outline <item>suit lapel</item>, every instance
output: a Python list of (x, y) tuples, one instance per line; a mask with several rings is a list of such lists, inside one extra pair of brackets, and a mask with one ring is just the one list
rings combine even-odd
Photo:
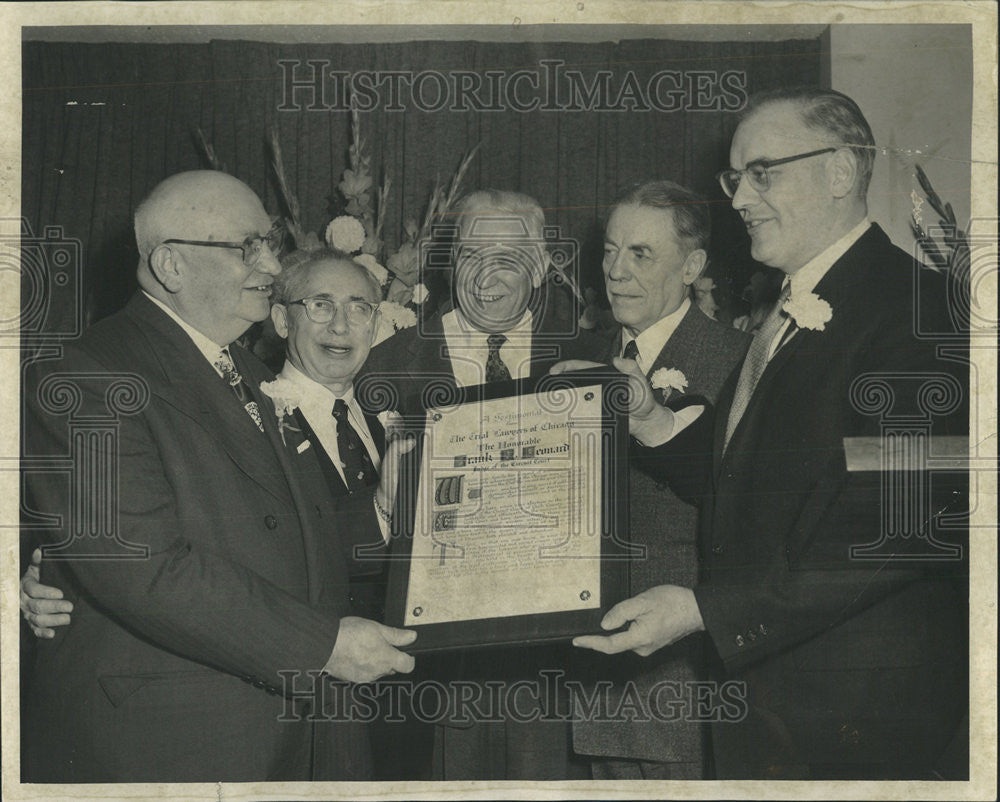
[[(129, 304), (128, 313), (139, 319), (139, 326), (155, 340), (153, 347), (163, 373), (163, 381), (152, 384), (150, 389), (164, 401), (196, 421), (245, 474), (278, 500), (287, 503), (291, 501), (286, 480), (275, 458), (275, 450), (270, 447), (269, 430), (276, 434), (277, 428), (273, 408), (267, 400), (262, 401), (258, 381), (244, 373), (253, 398), (257, 401), (265, 429), (263, 435), (245, 410), (241, 408), (231, 389), (219, 376), (183, 330), (160, 309), (140, 293)], [(241, 372), (247, 370), (246, 363), (239, 354), (240, 348), (233, 348), (234, 361)]]
[(532, 332), (531, 355), (529, 370), (529, 377), (536, 377), (546, 374), (549, 370), (560, 358), (560, 346), (558, 342), (547, 341), (536, 332)]
[(296, 408), (293, 414), (304, 435), (310, 444), (324, 476), (329, 492), (336, 497), (347, 495), (348, 489), (319, 438), (300, 410)]
[(385, 451), (385, 429), (379, 421), (377, 416), (365, 413), (364, 416), (371, 436), (375, 444), (376, 450), (380, 457), (384, 457)]
[(612, 365), (612, 359), (621, 355), (621, 329), (619, 328), (607, 343), (600, 356), (600, 361), (604, 361), (607, 365)]
[(409, 360), (407, 365), (401, 367), (409, 373), (416, 371), (414, 387), (425, 388), (431, 381), (449, 391), (453, 391), (457, 385), (444, 332), (441, 314), (428, 319), (423, 336), (412, 336), (409, 347)]
[[(733, 393), (727, 393), (725, 416), (719, 415), (716, 422), (716, 466), (719, 471), (743, 433), (754, 428), (758, 417), (772, 413), (765, 402), (770, 388), (785, 372), (789, 364), (805, 344), (817, 337), (830, 336), (826, 331), (815, 331), (807, 329), (799, 329), (779, 347), (767, 364), (757, 384), (741, 419), (734, 431), (725, 455), (720, 454)], [(824, 275), (812, 291), (831, 305), (835, 317), (839, 308), (848, 303), (850, 294), (865, 282), (864, 271), (867, 266), (865, 256), (882, 240), (888, 241), (886, 236), (877, 225), (873, 224), (859, 239)]]
[[(670, 336), (647, 372), (648, 377), (661, 368), (672, 368), (681, 370), (690, 383), (692, 370), (690, 362), (693, 353), (696, 353), (699, 347), (698, 337), (699, 321), (698, 316), (702, 314), (692, 301), (689, 308), (675, 330)], [(672, 389), (664, 401), (676, 396), (681, 395), (680, 391)]]

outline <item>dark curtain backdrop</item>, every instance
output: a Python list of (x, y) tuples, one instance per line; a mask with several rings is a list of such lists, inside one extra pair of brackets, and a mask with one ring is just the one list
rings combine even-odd
[[(274, 215), (281, 211), (269, 170), (264, 141), (269, 125), (277, 125), (289, 180), (300, 201), (306, 226), (316, 230), (340, 209), (336, 185), (347, 162), (349, 115), (342, 111), (281, 111), (282, 75), (279, 60), (327, 59), (330, 70), (541, 70), (541, 59), (560, 59), (589, 78), (598, 70), (634, 71), (641, 86), (656, 71), (738, 70), (745, 73), (748, 92), (796, 83), (819, 84), (821, 55), (819, 40), (754, 43), (639, 40), (597, 44), (551, 43), (416, 42), (400, 44), (300, 45), (218, 40), (207, 44), (66, 44), (26, 42), (23, 48), (23, 164), (22, 213), (36, 235), (54, 225), (82, 243), (82, 285), (87, 320), (98, 319), (120, 307), (134, 288), (135, 251), (130, 215), (137, 202), (161, 179), (176, 172), (205, 166), (191, 132), (200, 126), (228, 171), (251, 185)], [(384, 236), (390, 246), (398, 244), (403, 216), (421, 216), (435, 176), (450, 177), (465, 149), (483, 143), (463, 186), (518, 189), (536, 197), (547, 210), (547, 221), (581, 242), (583, 283), (600, 288), (601, 220), (613, 197), (630, 182), (660, 176), (691, 186), (712, 201), (715, 231), (712, 268), (723, 304), (731, 287), (738, 295), (752, 270), (743, 229), (713, 178), (726, 165), (736, 114), (724, 111), (438, 112), (376, 110), (361, 115), (376, 178), (387, 171), (393, 182)]]

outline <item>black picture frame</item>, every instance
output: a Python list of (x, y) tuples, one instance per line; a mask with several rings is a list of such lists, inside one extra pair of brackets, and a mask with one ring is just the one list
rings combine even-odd
[[(579, 635), (602, 633), (599, 623), (609, 609), (628, 595), (628, 447), (627, 378), (611, 368), (602, 367), (457, 389), (447, 403), (466, 404), (568, 387), (600, 386), (601, 396), (601, 531), (600, 606), (592, 609), (501, 616), (421, 625), (404, 622), (409, 582), (423, 442), (418, 438), (416, 447), (404, 457), (390, 543), (385, 623), (418, 631), (418, 639), (404, 650), (414, 652), (538, 644), (565, 641)], [(421, 431), (427, 425), (425, 404), (415, 405), (424, 411), (423, 418), (410, 418), (408, 426)]]

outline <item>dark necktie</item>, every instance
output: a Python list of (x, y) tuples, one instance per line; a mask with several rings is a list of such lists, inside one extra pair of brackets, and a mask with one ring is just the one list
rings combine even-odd
[(337, 422), (337, 443), (339, 456), (344, 472), (344, 477), (348, 490), (352, 493), (378, 483), (378, 477), (366, 448), (360, 437), (349, 421), (348, 407), (343, 399), (336, 399), (332, 413)]
[(511, 380), (511, 375), (507, 367), (500, 357), (499, 351), (503, 344), (507, 341), (507, 337), (502, 334), (492, 334), (487, 337), (487, 342), (489, 349), (489, 353), (486, 365), (486, 383), (490, 383)]
[(789, 317), (782, 307), (790, 294), (790, 284), (787, 284), (767, 317), (756, 332), (742, 366), (728, 420), (723, 452), (727, 446), (733, 433), (745, 411), (756, 385), (767, 365), (770, 346), (778, 332)]
[(622, 358), (638, 361), (639, 353), (636, 341), (633, 339), (628, 342), (625, 346), (622, 354)]
[(221, 372), (223, 378), (230, 387), (240, 404), (254, 422), (260, 431), (264, 431), (263, 425), (257, 403), (253, 399), (248, 400), (250, 394), (247, 386), (241, 375), (237, 370), (227, 348), (222, 348), (218, 359), (214, 362), (214, 366)]

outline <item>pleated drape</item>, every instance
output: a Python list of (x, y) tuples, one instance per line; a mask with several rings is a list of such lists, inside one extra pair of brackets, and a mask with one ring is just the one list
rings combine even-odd
[[(317, 229), (340, 210), (336, 184), (347, 163), (350, 121), (345, 111), (282, 111), (282, 59), (300, 62), (300, 78), (309, 59), (327, 61), (326, 70), (476, 71), (526, 69), (542, 73), (541, 60), (554, 59), (588, 77), (609, 69), (616, 88), (630, 70), (642, 86), (657, 70), (745, 72), (747, 93), (787, 84), (820, 83), (820, 40), (747, 43), (634, 40), (594, 44), (424, 41), (396, 44), (284, 44), (218, 40), (207, 44), (78, 44), (25, 42), (23, 49), (23, 161), (22, 214), (36, 235), (53, 225), (82, 244), (81, 285), (88, 320), (98, 319), (121, 307), (134, 287), (136, 255), (131, 224), (133, 206), (157, 183), (171, 173), (206, 166), (194, 144), (193, 129), (201, 127), (227, 170), (251, 186), (274, 215), (281, 211), (269, 173), (265, 137), (269, 126), (277, 126), (289, 181), (298, 197), (307, 229)], [(742, 228), (712, 176), (728, 162), (728, 144), (737, 119), (732, 111), (420, 111), (388, 111), (380, 107), (362, 114), (362, 127), (377, 178), (387, 172), (393, 180), (384, 235), (390, 247), (398, 244), (404, 217), (420, 217), (436, 175), (447, 179), (468, 147), (483, 145), (466, 178), (466, 189), (489, 186), (521, 190), (537, 198), (546, 209), (548, 222), (580, 242), (582, 281), (600, 290), (601, 223), (608, 206), (623, 187), (637, 180), (663, 177), (682, 182), (710, 198), (716, 230), (711, 271), (723, 297), (730, 286), (738, 294), (752, 269)], [(59, 326), (60, 309), (52, 309), (51, 326)]]

